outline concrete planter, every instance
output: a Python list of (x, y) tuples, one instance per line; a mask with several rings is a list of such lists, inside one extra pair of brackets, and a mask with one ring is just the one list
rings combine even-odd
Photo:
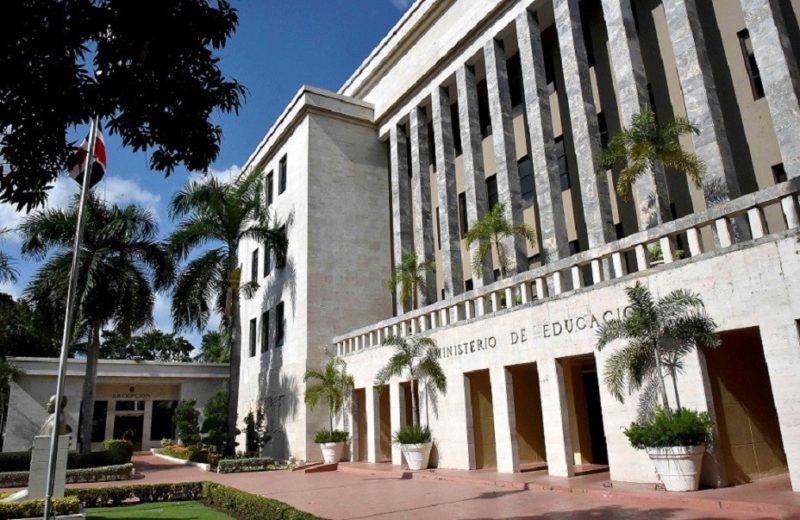
[(331, 442), (329, 443), (319, 443), (323, 458), (324, 463), (329, 464), (341, 462), (344, 446), (344, 442)]
[(654, 463), (658, 474), (666, 490), (681, 492), (698, 490), (703, 455), (705, 451), (705, 446), (700, 446), (679, 446), (655, 448), (650, 448), (646, 450), (650, 458)]
[(409, 470), (418, 470), (427, 469), (429, 462), (430, 454), (432, 447), (432, 442), (427, 443), (413, 444), (401, 444), (401, 450), (406, 460)]

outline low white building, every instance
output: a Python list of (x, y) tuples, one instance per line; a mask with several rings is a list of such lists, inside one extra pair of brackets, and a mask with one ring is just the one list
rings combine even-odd
[[(122, 360), (100, 360), (98, 366), (92, 439), (93, 449), (100, 449), (104, 440), (129, 437), (137, 449), (144, 450), (159, 446), (162, 438), (174, 438), (173, 411), (180, 400), (193, 399), (201, 412), (209, 398), (227, 383), (229, 371), (228, 364), (187, 363)], [(58, 359), (18, 357), (7, 360), (21, 372), (11, 380), (7, 422), (2, 451), (17, 451), (30, 449), (33, 439), (48, 416), (46, 407), (48, 399), (55, 394)], [(69, 359), (65, 384), (65, 395), (68, 400), (65, 417), (73, 432), (73, 447), (77, 439), (85, 360)]]

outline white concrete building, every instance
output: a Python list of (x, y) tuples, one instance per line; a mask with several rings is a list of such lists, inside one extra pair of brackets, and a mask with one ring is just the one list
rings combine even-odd
[[(173, 412), (179, 401), (193, 399), (201, 413), (207, 401), (221, 388), (225, 387), (229, 372), (228, 364), (187, 363), (101, 359), (98, 365), (92, 439), (93, 449), (101, 449), (103, 440), (129, 437), (138, 451), (160, 446), (160, 441), (165, 438), (175, 438)], [(33, 439), (47, 418), (47, 402), (54, 393), (59, 363), (58, 358), (36, 358), (16, 357), (7, 360), (21, 372), (10, 381), (8, 416), (2, 451), (23, 451), (31, 448)], [(83, 379), (85, 374), (85, 360), (69, 359), (67, 368), (64, 394), (68, 400), (64, 415), (73, 432), (72, 444), (76, 447)]]
[[(704, 483), (724, 486), (789, 471), (795, 490), (800, 487), (800, 390), (792, 378), (800, 369), (797, 194), (800, 190), (800, 71), (800, 0), (534, 0), (417, 0), (336, 94), (303, 87), (245, 165), (265, 170), (269, 201), (279, 219), (289, 220), (290, 261), (282, 268), (264, 264), (263, 246), (245, 243), (240, 252), (246, 272), (262, 286), (256, 298), (242, 301), (243, 330), (240, 414), (262, 404), (280, 441), (269, 447), (275, 455), (317, 458), (312, 434), (324, 424), (324, 410), (312, 415), (303, 405), (302, 371), (321, 364), (328, 344), (345, 359), (357, 385), (344, 423), (352, 432), (351, 457), (355, 460), (401, 462), (399, 450), (389, 442), (392, 432), (409, 420), (408, 381), (390, 381), (388, 391), (377, 392), (373, 379), (391, 353), (381, 342), (389, 335), (425, 334), (437, 341), (449, 383), (446, 395), (423, 400), (423, 416), (433, 429), (438, 467), (469, 469), (495, 467), (504, 473), (537, 466), (558, 477), (605, 465), (614, 480), (650, 482), (657, 480), (648, 456), (629, 447), (622, 431), (635, 417), (635, 399), (620, 405), (601, 383), (609, 351), (596, 352), (594, 330), (599, 322), (623, 311), (624, 288), (640, 280), (659, 295), (684, 286), (699, 292), (719, 327), (723, 348), (693, 355), (678, 382), (684, 406), (709, 411), (715, 421), (715, 442), (706, 458)], [(697, 154), (707, 167), (703, 188), (696, 188), (680, 173), (652, 167), (635, 183), (630, 203), (615, 196), (616, 170), (596, 175), (598, 155), (608, 139), (649, 103), (660, 121), (686, 116), (700, 132), (682, 139), (683, 148)], [(510, 275), (500, 281), (496, 256), (475, 272), (463, 233), (498, 202), (504, 203), (508, 220), (536, 228), (537, 244), (508, 239)], [(405, 309), (385, 286), (393, 267), (408, 250), (436, 264), (416, 309)], [(663, 252), (663, 263), (648, 259), (647, 247), (658, 244)]]

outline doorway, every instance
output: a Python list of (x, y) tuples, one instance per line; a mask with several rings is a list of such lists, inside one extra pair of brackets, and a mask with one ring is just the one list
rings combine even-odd
[(355, 410), (355, 417), (356, 443), (354, 457), (355, 461), (367, 461), (367, 430), (366, 407), (366, 392), (364, 388), (353, 390), (353, 399)]
[(142, 437), (144, 416), (142, 414), (132, 415), (118, 415), (115, 416), (114, 425), (114, 439), (121, 439), (130, 441), (134, 446), (134, 451), (140, 451), (142, 447)]
[[(411, 381), (407, 382), (401, 382), (400, 385), (403, 397), (402, 401), (403, 405), (403, 413), (401, 417), (401, 422), (400, 427), (413, 424), (413, 403), (412, 398)], [(419, 402), (417, 406), (422, 406)]]
[(475, 469), (493, 468), (497, 467), (496, 454), (493, 409), (489, 370), (481, 370), (466, 374), (469, 384), (475, 465)]
[(712, 393), (726, 479), (729, 484), (738, 484), (788, 472), (788, 467), (759, 331), (757, 327), (719, 333), (722, 343), (719, 348), (704, 350), (710, 386)]
[(559, 359), (562, 367), (569, 415), (570, 435), (573, 449), (575, 465), (608, 465), (608, 455), (604, 429), (599, 383), (595, 358), (590, 354)]
[(519, 461), (521, 471), (537, 469), (544, 469), (546, 461), (546, 455), (543, 426), (538, 371), (535, 363), (529, 363), (515, 366), (506, 367), (512, 378), (514, 410)]
[(377, 462), (387, 462), (391, 461), (391, 438), (392, 432), (390, 404), (390, 393), (389, 384), (375, 389), (379, 396), (379, 443), (377, 457)]

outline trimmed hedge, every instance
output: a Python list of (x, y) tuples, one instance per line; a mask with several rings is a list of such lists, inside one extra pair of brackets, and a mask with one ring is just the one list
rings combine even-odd
[[(43, 517), (44, 511), (44, 500), (26, 500), (15, 502), (0, 502), (0, 520)], [(53, 508), (56, 515), (67, 515), (79, 513), (81, 504), (78, 498), (75, 497), (53, 498)]]
[(223, 473), (250, 472), (271, 470), (279, 468), (271, 457), (255, 457), (253, 458), (223, 459), (218, 462), (217, 467), (217, 473)]
[(192, 462), (205, 463), (209, 463), (209, 454), (208, 450), (200, 448), (171, 445), (163, 448), (156, 452), (183, 460), (186, 460)]
[[(109, 449), (87, 453), (81, 453), (74, 451), (69, 451), (67, 466), (68, 469), (79, 469), (92, 468), (130, 463), (133, 450), (120, 445), (116, 445)], [(0, 452), (0, 472), (29, 471), (30, 467), (32, 451), (5, 452)]]
[(65, 492), (68, 497), (75, 498), (86, 508), (173, 501), (197, 501), (241, 520), (261, 519), (266, 520), (318, 520), (319, 517), (300, 511), (282, 502), (252, 494), (219, 484), (208, 482), (185, 482), (187, 483), (141, 485), (98, 488), (70, 489)]
[[(101, 482), (125, 480), (133, 478), (134, 468), (132, 462), (127, 464), (67, 470), (66, 475), (66, 483)], [(0, 473), (0, 488), (5, 487), (22, 487), (28, 485), (29, 475), (29, 471), (17, 471), (15, 472), (6, 472)]]

